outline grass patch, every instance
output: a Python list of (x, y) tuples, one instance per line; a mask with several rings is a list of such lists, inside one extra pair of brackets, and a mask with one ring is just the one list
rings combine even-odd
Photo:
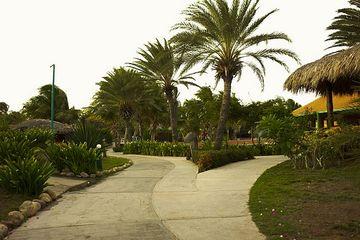
[(251, 190), (249, 204), (253, 219), (262, 233), (266, 235), (270, 240), (281, 239), (321, 240), (330, 239), (337, 240), (360, 239), (360, 160), (345, 167), (311, 171), (309, 170), (296, 170), (291, 167), (291, 163), (288, 161), (272, 168), (266, 171), (257, 181)]
[(107, 170), (111, 169), (115, 167), (118, 167), (130, 162), (130, 160), (125, 158), (115, 157), (105, 157), (103, 160), (103, 170)]
[(9, 193), (1, 188), (0, 189), (0, 221), (6, 219), (9, 212), (17, 210), (18, 212), (18, 208), (24, 201), (32, 199), (29, 197), (24, 195), (18, 194)]

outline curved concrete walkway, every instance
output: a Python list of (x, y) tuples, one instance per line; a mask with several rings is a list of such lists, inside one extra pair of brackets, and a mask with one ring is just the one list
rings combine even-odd
[(236, 163), (197, 175), (197, 167), (183, 158), (138, 156), (126, 155), (135, 162), (132, 167), (111, 177), (96, 185), (80, 191), (65, 194), (61, 200), (48, 211), (43, 211), (36, 217), (30, 220), (10, 235), (9, 240), (26, 240), (44, 239), (51, 240), (115, 239), (130, 240), (156, 240), (179, 239), (183, 240), (222, 239), (265, 239), (258, 231), (250, 216), (247, 206), (249, 190), (260, 174), (268, 168), (285, 160), (285, 157), (264, 157), (254, 160)]

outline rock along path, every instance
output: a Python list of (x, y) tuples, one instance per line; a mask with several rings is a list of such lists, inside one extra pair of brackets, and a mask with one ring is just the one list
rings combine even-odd
[(83, 240), (87, 239), (102, 240), (164, 240), (179, 239), (184, 240), (233, 239), (250, 240), (265, 239), (258, 231), (252, 220), (247, 206), (249, 190), (258, 177), (268, 168), (285, 160), (282, 156), (262, 157), (254, 160), (235, 163), (197, 175), (197, 167), (183, 158), (138, 156), (126, 155), (135, 163), (132, 167), (111, 177), (96, 185), (80, 191), (67, 193), (50, 210), (41, 212), (37, 217), (32, 218), (10, 235), (9, 240), (36, 240), (40, 239), (53, 240)]

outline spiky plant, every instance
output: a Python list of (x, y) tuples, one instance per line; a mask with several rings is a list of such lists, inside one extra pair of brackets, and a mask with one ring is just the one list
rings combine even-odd
[(244, 68), (248, 68), (252, 70), (260, 81), (264, 86), (265, 66), (264, 60), (270, 60), (279, 64), (287, 69), (287, 64), (279, 57), (284, 56), (289, 57), (298, 61), (298, 58), (294, 52), (284, 48), (277, 48), (269, 47), (268, 44), (273, 41), (280, 40), (291, 42), (290, 38), (286, 34), (278, 32), (262, 33), (257, 31), (270, 16), (278, 10), (274, 10), (264, 15), (259, 15), (258, 11), (259, 7), (259, 0), (233, 0), (231, 5), (225, 0), (200, 0), (187, 8), (183, 13), (185, 17), (184, 21), (177, 24), (172, 28), (175, 34), (171, 40), (187, 64), (185, 69), (190, 68), (199, 63), (203, 64), (203, 71), (211, 67), (216, 73), (216, 83), (223, 79), (224, 87), (224, 91), (215, 141), (215, 147), (220, 150), (228, 116), (231, 93), (231, 88), (233, 80), (237, 75), (240, 78)]

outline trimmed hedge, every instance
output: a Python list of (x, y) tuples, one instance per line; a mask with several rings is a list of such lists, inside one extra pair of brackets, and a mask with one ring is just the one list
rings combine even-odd
[(190, 155), (190, 147), (187, 145), (179, 143), (176, 144), (172, 143), (164, 142), (142, 141), (137, 141), (139, 142), (134, 142), (128, 143), (123, 146), (123, 153), (126, 154), (137, 154), (141, 155), (162, 156), (170, 156), (185, 157)]
[(253, 152), (246, 148), (240, 147), (236, 147), (238, 148), (233, 148), (225, 150), (217, 150), (201, 151), (197, 151), (193, 153), (192, 161), (198, 165), (199, 172), (203, 172), (212, 169), (220, 167), (232, 163), (251, 159), (255, 159), (254, 158)]

